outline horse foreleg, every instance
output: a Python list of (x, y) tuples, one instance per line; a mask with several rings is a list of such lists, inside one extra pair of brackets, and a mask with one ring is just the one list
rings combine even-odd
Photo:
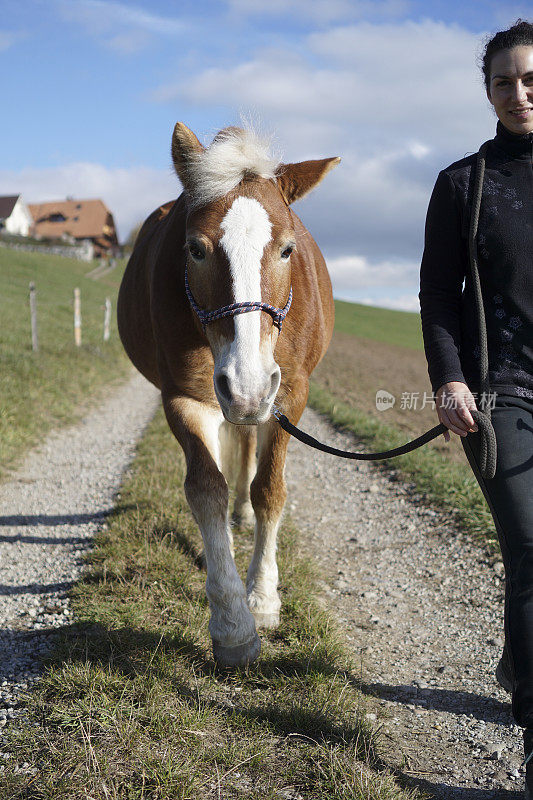
[(254, 619), (247, 605), (245, 590), (236, 568), (231, 551), (231, 537), (228, 515), (228, 486), (220, 469), (219, 430), (222, 420), (221, 412), (187, 397), (163, 394), (163, 404), (170, 427), (184, 450), (187, 467), (185, 490), (188, 503), (202, 534), (207, 567), (206, 591), (211, 611), (209, 626), (215, 659), (222, 666), (235, 666), (252, 662), (259, 656), (260, 642), (256, 632)]
[[(258, 433), (258, 461), (257, 472), (251, 486), (251, 499), (256, 518), (254, 551), (247, 575), (247, 589), (248, 605), (254, 616), (257, 627), (276, 627), (279, 623), (279, 614), (281, 603), (277, 589), (278, 581), (278, 570), (276, 558), (277, 535), (287, 494), (285, 478), (285, 461), (287, 449), (290, 438), (275, 419), (271, 419), (260, 427)], [(303, 375), (294, 380), (289, 390), (285, 390), (285, 411), (291, 419), (298, 421), (305, 407), (308, 394), (308, 378)]]
[(279, 623), (279, 614), (281, 603), (277, 590), (278, 580), (278, 570), (276, 558), (277, 534), (287, 493), (284, 475), (285, 456), (289, 438), (274, 419), (260, 427), (258, 437), (258, 463), (257, 472), (251, 486), (251, 499), (256, 517), (254, 551), (247, 575), (247, 585), (248, 605), (253, 614), (258, 627), (276, 627)]
[(238, 457), (238, 469), (236, 479), (236, 497), (234, 507), (233, 519), (237, 525), (244, 527), (254, 525), (254, 511), (250, 497), (250, 487), (256, 471), (256, 456), (257, 436), (256, 429), (252, 427), (244, 427), (238, 431), (239, 440)]

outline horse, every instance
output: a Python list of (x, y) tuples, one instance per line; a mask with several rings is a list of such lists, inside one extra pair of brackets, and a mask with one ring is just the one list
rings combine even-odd
[[(119, 331), (125, 350), (136, 368), (160, 390), (168, 425), (184, 452), (186, 463), (185, 494), (202, 536), (207, 570), (206, 591), (210, 609), (209, 629), (215, 662), (222, 669), (250, 664), (258, 658), (261, 645), (256, 629), (277, 627), (280, 613), (276, 551), (277, 533), (287, 493), (284, 475), (288, 436), (274, 418), (275, 405), (297, 424), (307, 402), (309, 375), (323, 356), (331, 339), (334, 317), (331, 283), (320, 249), (290, 206), (306, 194), (341, 160), (334, 158), (281, 164), (271, 155), (268, 143), (249, 128), (223, 128), (206, 148), (186, 125), (177, 122), (171, 141), (172, 162), (184, 190), (178, 198), (161, 206), (148, 217), (139, 232), (120, 287), (117, 312)], [(229, 462), (236, 465), (234, 518), (241, 526), (255, 525), (254, 549), (247, 573), (246, 591), (236, 568), (229, 511)]]

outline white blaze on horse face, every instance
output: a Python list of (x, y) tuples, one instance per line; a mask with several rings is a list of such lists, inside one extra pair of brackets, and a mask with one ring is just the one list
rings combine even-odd
[[(224, 348), (216, 362), (215, 372), (224, 375), (227, 380), (228, 394), (234, 401), (228, 404), (241, 407), (234, 414), (255, 417), (260, 410), (261, 404), (270, 403), (269, 395), (273, 374), (277, 368), (274, 361), (271, 348), (261, 348), (260, 335), (261, 311), (258, 310), (234, 316), (235, 336), (228, 349)], [(220, 244), (228, 259), (234, 292), (234, 302), (261, 302), (261, 262), (265, 247), (271, 239), (272, 227), (267, 211), (256, 199), (238, 196), (220, 223), (223, 233)]]

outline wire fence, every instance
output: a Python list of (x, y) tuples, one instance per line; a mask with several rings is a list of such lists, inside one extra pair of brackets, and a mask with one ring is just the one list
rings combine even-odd
[[(37, 288), (35, 282), (31, 281), (29, 284), (29, 303), (30, 319), (31, 341), (32, 349), (35, 353), (39, 351), (39, 333)], [(72, 324), (73, 337), (76, 347), (81, 347), (82, 343), (82, 300), (80, 287), (75, 287), (73, 295), (73, 326)], [(102, 338), (103, 342), (108, 342), (110, 338), (112, 305), (110, 297), (106, 297), (102, 308), (103, 312), (102, 327)]]

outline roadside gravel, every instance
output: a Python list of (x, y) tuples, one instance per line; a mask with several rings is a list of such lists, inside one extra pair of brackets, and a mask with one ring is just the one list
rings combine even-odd
[[(523, 783), (521, 731), (512, 720), (508, 695), (495, 683), (494, 672), (503, 644), (503, 564), (465, 534), (446, 515), (428, 505), (411, 484), (406, 484), (395, 474), (365, 462), (347, 461), (314, 451), (294, 440), (290, 445), (287, 472), (290, 514), (302, 533), (305, 552), (319, 564), (324, 600), (344, 631), (356, 663), (360, 665), (363, 689), (368, 698), (368, 718), (381, 730), (389, 761), (430, 795), (445, 800), (484, 800), (490, 798), (522, 798)], [(352, 434), (336, 431), (323, 417), (307, 409), (300, 426), (314, 437), (344, 449), (365, 450)]]
[(77, 425), (51, 433), (39, 447), (29, 453), (20, 469), (0, 487), (0, 557), (2, 565), (0, 588), (0, 729), (19, 714), (18, 696), (38, 678), (41, 668), (40, 658), (53, 646), (56, 629), (69, 624), (70, 616), (67, 593), (83, 568), (83, 558), (90, 546), (94, 534), (112, 509), (122, 476), (133, 456), (136, 443), (159, 403), (159, 393), (141, 375), (135, 374), (128, 382), (115, 391)]

